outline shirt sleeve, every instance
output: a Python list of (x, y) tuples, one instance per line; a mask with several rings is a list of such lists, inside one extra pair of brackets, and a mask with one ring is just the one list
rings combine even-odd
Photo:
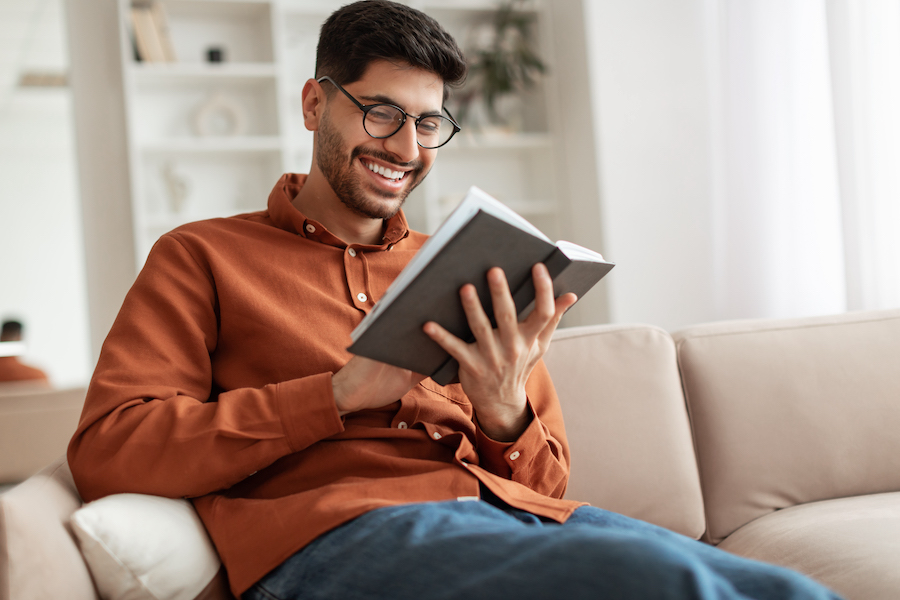
[(482, 467), (494, 474), (521, 484), (543, 495), (561, 499), (565, 492), (569, 474), (570, 458), (561, 409), (555, 390), (543, 361), (539, 361), (526, 384), (529, 408), (533, 416), (529, 425), (515, 442), (500, 442), (492, 439), (483, 432), (476, 422), (476, 446)]
[(255, 388), (241, 388), (217, 393), (213, 391), (211, 354), (217, 346), (218, 304), (213, 278), (172, 234), (160, 238), (127, 296), (103, 346), (88, 392), (80, 422), (68, 449), (68, 460), (79, 491), (86, 502), (113, 493), (132, 492), (174, 497), (196, 497), (231, 486), (282, 457), (344, 430), (334, 402), (330, 372)]

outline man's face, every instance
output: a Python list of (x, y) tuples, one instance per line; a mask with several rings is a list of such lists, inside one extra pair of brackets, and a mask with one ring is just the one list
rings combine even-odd
[[(373, 139), (363, 128), (363, 112), (340, 92), (332, 88), (319, 126), (316, 150), (316, 163), (338, 198), (355, 213), (372, 219), (386, 219), (396, 215), (407, 196), (425, 177), (435, 160), (437, 151), (422, 148), (416, 143), (414, 118), (409, 118), (400, 130), (389, 138)], [(437, 74), (404, 65), (399, 66), (385, 61), (376, 61), (369, 66), (362, 79), (343, 87), (362, 104), (390, 103), (400, 107), (410, 115), (440, 114), (443, 97), (443, 82)], [(331, 87), (330, 83), (323, 83), (324, 88)]]

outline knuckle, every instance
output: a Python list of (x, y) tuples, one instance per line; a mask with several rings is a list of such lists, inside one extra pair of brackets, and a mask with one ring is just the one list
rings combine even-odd
[(511, 326), (517, 324), (518, 320), (515, 314), (506, 312), (497, 316), (498, 322), (503, 324), (507, 326)]
[(548, 305), (541, 305), (536, 307), (535, 312), (540, 320), (545, 321), (549, 321), (555, 316), (555, 312), (554, 308)]

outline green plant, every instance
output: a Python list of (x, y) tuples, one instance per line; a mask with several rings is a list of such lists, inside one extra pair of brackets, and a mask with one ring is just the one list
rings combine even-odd
[(532, 46), (531, 34), (536, 16), (534, 12), (521, 10), (528, 0), (506, 0), (500, 4), (494, 15), (491, 31), (486, 44), (481, 45), (470, 52), (469, 80), (460, 100), (460, 120), (465, 119), (472, 101), (478, 96), (483, 99), (490, 118), (495, 121), (503, 121), (497, 110), (497, 100), (505, 95), (522, 92), (532, 87), (547, 68)]

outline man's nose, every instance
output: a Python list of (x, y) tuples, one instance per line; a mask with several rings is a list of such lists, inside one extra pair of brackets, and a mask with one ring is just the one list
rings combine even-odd
[(420, 151), (420, 147), (417, 142), (416, 124), (414, 119), (409, 118), (397, 132), (384, 140), (384, 146), (386, 150), (397, 157), (399, 162), (406, 163), (414, 161), (419, 157)]

